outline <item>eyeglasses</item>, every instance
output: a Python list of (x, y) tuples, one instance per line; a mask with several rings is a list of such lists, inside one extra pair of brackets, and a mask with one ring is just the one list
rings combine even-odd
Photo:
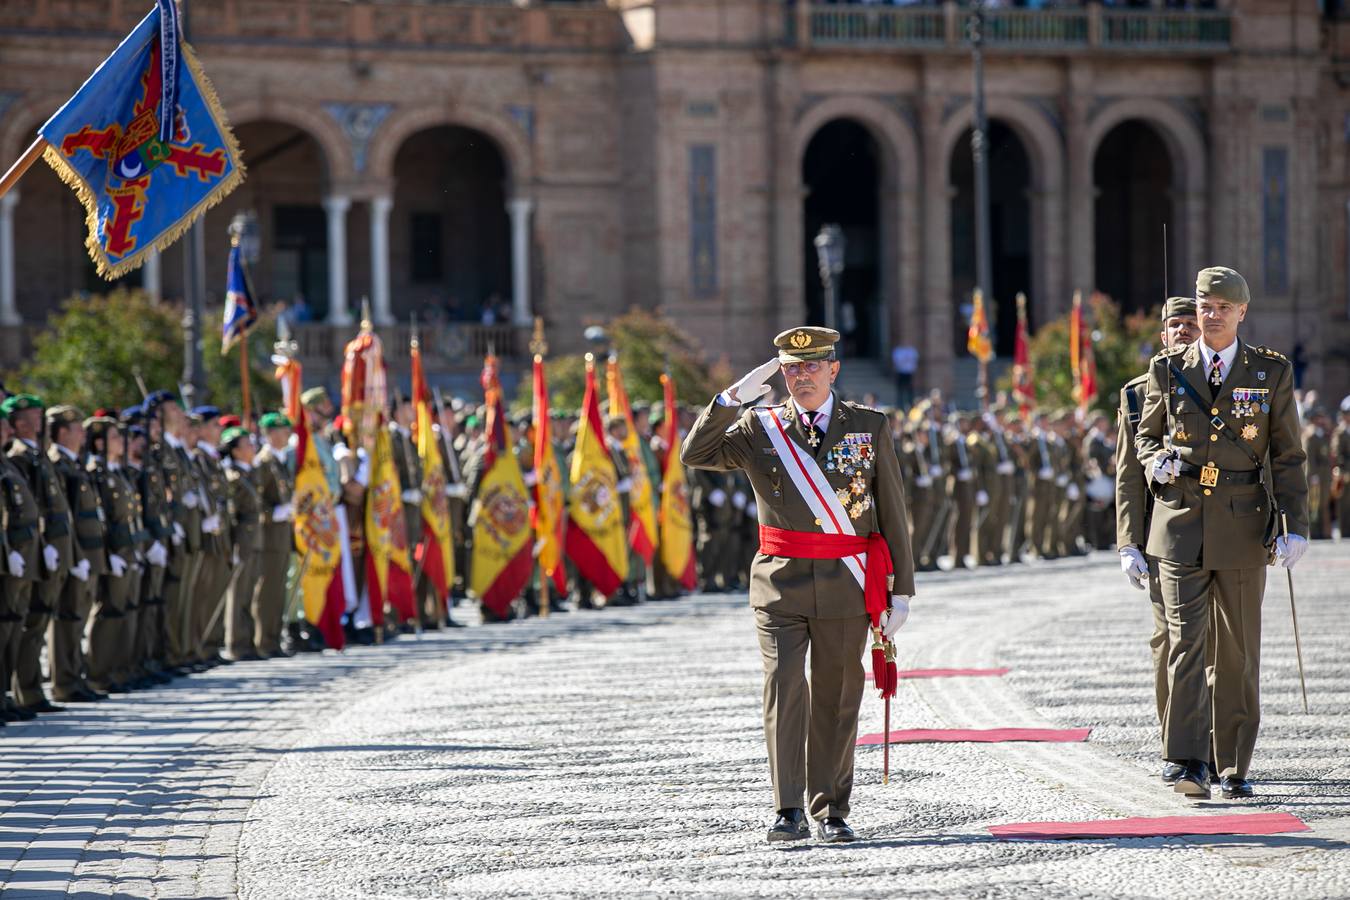
[(810, 362), (786, 364), (782, 366), (784, 373), (788, 376), (795, 377), (803, 373), (810, 375), (816, 375), (823, 367), (827, 366), (829, 361), (808, 361)]

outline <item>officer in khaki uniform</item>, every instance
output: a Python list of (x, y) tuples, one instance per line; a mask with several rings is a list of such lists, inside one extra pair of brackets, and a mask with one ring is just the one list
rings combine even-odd
[[(407, 546), (411, 553), (422, 540), (423, 526), (422, 520), (423, 478), (421, 461), (411, 433), (415, 412), (412, 402), (400, 394), (392, 405), (393, 421), (389, 423), (392, 456), (401, 489)], [(404, 623), (405, 628), (412, 628), (418, 624), (427, 629), (438, 629), (441, 618), (441, 606), (434, 587), (423, 571), (418, 573), (418, 582), (414, 586), (419, 622)]]
[(230, 577), (231, 542), (224, 521), (227, 517), (225, 476), (217, 449), (222, 431), (219, 421), (221, 411), (215, 406), (198, 406), (191, 411), (193, 446), (189, 455), (197, 472), (203, 511), (202, 528), (203, 554), (194, 589), (192, 635), (194, 641), (193, 660), (211, 666), (218, 662), (224, 634), (223, 610), (218, 615)]
[(227, 488), (225, 529), (228, 533), (231, 547), (231, 576), (227, 586), (225, 620), (225, 645), (232, 660), (258, 660), (254, 645), (253, 602), (263, 544), (263, 523), (266, 512), (255, 483), (254, 462), (255, 455), (248, 431), (235, 425), (222, 431), (220, 448)]
[(283, 656), (280, 643), (285, 611), (287, 576), (293, 543), (293, 479), (283, 458), (293, 423), (284, 415), (271, 411), (258, 420), (266, 442), (254, 459), (255, 481), (265, 514), (262, 532), (263, 546), (260, 558), (260, 573), (252, 607), (255, 629), (253, 642), (256, 653), (263, 658)]
[(137, 492), (143, 535), (139, 542), (146, 545), (143, 571), (137, 593), (137, 605), (134, 622), (129, 679), (144, 686), (167, 683), (172, 678), (163, 670), (164, 600), (164, 580), (173, 533), (168, 513), (164, 476), (154, 448), (159, 445), (162, 433), (158, 417), (147, 413), (144, 405), (124, 409), (120, 417), (127, 426), (127, 476)]
[(123, 441), (116, 418), (96, 416), (84, 421), (87, 458), (86, 469), (102, 509), (106, 532), (107, 569), (98, 579), (88, 637), (89, 648), (87, 661), (89, 685), (96, 691), (124, 693), (128, 687), (119, 681), (119, 671), (124, 668), (130, 635), (126, 632), (128, 600), (135, 581), (134, 575), (137, 498), (134, 491), (125, 480), (117, 461), (123, 457)]
[[(38, 504), (28, 481), (7, 455), (0, 454), (0, 499), (3, 503), (3, 540), (5, 563), (4, 575), (0, 580), (0, 722), (31, 720), (35, 714), (20, 707), (17, 699), (9, 696), (18, 661), (19, 646), (34, 587), (40, 572), (40, 524)], [(14, 434), (4, 407), (0, 404), (0, 447), (8, 446)]]
[[(885, 414), (841, 401), (831, 388), (840, 368), (833, 350), (840, 335), (831, 329), (800, 327), (777, 336), (778, 356), (749, 373), (708, 405), (688, 433), (681, 451), (685, 465), (717, 471), (745, 470), (753, 489), (761, 529), (778, 529), (796, 543), (854, 532), (863, 538), (877, 533), (892, 557), (894, 570), (889, 608), (881, 613), (880, 628), (890, 638), (904, 622), (913, 590), (913, 566), (901, 474)], [(764, 725), (778, 817), (768, 835), (771, 841), (800, 839), (809, 833), (803, 799), (825, 842), (856, 839), (846, 821), (853, 782), (854, 746), (864, 683), (863, 656), (870, 627), (864, 593), (845, 560), (760, 553), (751, 564), (750, 601), (754, 610), (764, 668)], [(764, 410), (741, 410), (768, 392), (766, 380), (781, 370), (793, 400)], [(809, 480), (810, 500), (797, 487), (803, 477)], [(808, 651), (812, 660), (809, 688), (805, 671)], [(819, 491), (833, 490), (832, 506)], [(831, 518), (826, 525), (811, 504)]]
[(97, 491), (79, 456), (85, 437), (83, 413), (73, 406), (59, 405), (46, 410), (51, 445), (47, 452), (67, 499), (73, 527), (73, 546), (76, 560), (64, 585), (50, 627), (48, 645), (53, 698), (59, 702), (87, 702), (106, 698), (106, 694), (93, 690), (86, 677), (86, 663), (82, 642), (99, 579), (109, 569), (105, 548), (104, 515)]
[[(1166, 727), (1166, 715), (1169, 692), (1168, 678), (1170, 649), (1168, 625), (1156, 558), (1144, 557), (1153, 503), (1147, 475), (1136, 454), (1135, 441), (1136, 428), (1142, 416), (1148, 377), (1147, 372), (1129, 382), (1121, 389), (1115, 462), (1116, 542), (1122, 568), (1134, 587), (1148, 590), (1151, 601), (1154, 627), (1149, 643), (1153, 660), (1156, 709), (1160, 726)], [(1200, 336), (1195, 313), (1195, 299), (1186, 297), (1171, 297), (1163, 304), (1161, 346), (1165, 348), (1190, 345)], [(1182, 765), (1165, 762), (1161, 777), (1166, 784), (1174, 784), (1183, 771)]]
[(1332, 535), (1331, 520), (1331, 492), (1334, 464), (1332, 452), (1332, 434), (1326, 410), (1320, 407), (1315, 407), (1307, 412), (1308, 425), (1304, 429), (1304, 447), (1307, 458), (1306, 466), (1309, 488), (1310, 540), (1330, 539)]
[[(1164, 757), (1186, 767), (1175, 783), (1175, 791), (1194, 797), (1209, 798), (1209, 758), (1218, 768), (1224, 798), (1252, 796), (1247, 776), (1259, 724), (1259, 667), (1261, 608), (1271, 536), (1279, 533), (1278, 513), (1287, 514), (1289, 535), (1273, 538), (1279, 564), (1291, 569), (1307, 548), (1307, 489), (1298, 413), (1294, 400), (1292, 364), (1277, 352), (1244, 343), (1236, 335), (1251, 298), (1244, 278), (1231, 268), (1204, 268), (1197, 276), (1196, 298), (1202, 338), (1188, 347), (1173, 347), (1151, 360), (1144, 407), (1136, 436), (1137, 454), (1155, 499), (1146, 552), (1159, 560), (1161, 588), (1169, 625), (1169, 692), (1163, 732)], [(1213, 640), (1213, 700), (1205, 672), (1209, 640)]]

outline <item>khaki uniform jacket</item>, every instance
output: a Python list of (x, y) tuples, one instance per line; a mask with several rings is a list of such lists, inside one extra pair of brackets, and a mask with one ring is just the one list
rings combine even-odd
[(90, 457), (86, 466), (103, 511), (106, 529), (105, 547), (108, 553), (120, 556), (130, 567), (134, 567), (136, 550), (137, 516), (139, 505), (139, 498), (126, 481), (121, 470), (113, 470), (103, 457)]
[(44, 580), (65, 580), (71, 567), (84, 557), (76, 546), (67, 496), (63, 484), (49, 458), (38, 450), (30, 447), (21, 440), (15, 440), (8, 455), (28, 481), (38, 501), (42, 525), (42, 543), (56, 548), (60, 557), (55, 571), (48, 571), (44, 563), (40, 568)]
[[(850, 486), (851, 476), (826, 469), (825, 461), (831, 449), (844, 441), (845, 434), (870, 434), (874, 464), (862, 471), (872, 504), (851, 521), (859, 537), (879, 530), (889, 547), (894, 567), (894, 594), (914, 595), (914, 568), (902, 480), (887, 418), (880, 412), (846, 403), (836, 395), (831, 419), (824, 439), (813, 450), (792, 402), (775, 408), (789, 438), (802, 453), (815, 457), (831, 487), (842, 491)], [(715, 399), (699, 417), (682, 444), (681, 459), (686, 466), (717, 471), (745, 470), (755, 492), (759, 524), (812, 533), (820, 530), (806, 500), (801, 497), (753, 409), (720, 405)], [(824, 618), (844, 618), (866, 614), (862, 589), (842, 561), (775, 557), (756, 552), (751, 566), (750, 605), (779, 613)]]
[[(1137, 454), (1156, 502), (1146, 552), (1152, 556), (1209, 570), (1238, 569), (1265, 566), (1268, 555), (1264, 542), (1270, 500), (1262, 484), (1230, 484), (1221, 476), (1214, 488), (1202, 488), (1197, 477), (1182, 476), (1169, 484), (1160, 484), (1151, 477), (1153, 461), (1168, 437), (1184, 463), (1199, 467), (1212, 463), (1222, 472), (1245, 473), (1255, 468), (1242, 445), (1262, 460), (1277, 508), (1287, 514), (1290, 533), (1308, 536), (1307, 485), (1298, 413), (1293, 396), (1293, 370), (1288, 359), (1274, 351), (1240, 342), (1232, 366), (1216, 397), (1211, 397), (1198, 343), (1164, 352), (1151, 360), (1142, 418), (1136, 436)], [(1240, 415), (1233, 397), (1234, 388), (1266, 389), (1265, 400)], [(1218, 433), (1214, 417), (1220, 416), (1237, 443)], [(1182, 386), (1168, 370), (1171, 361), (1192, 387)]]
[(227, 486), (227, 507), (222, 524), (223, 530), (229, 532), (232, 546), (236, 548), (242, 557), (260, 553), (263, 547), (263, 523), (265, 517), (270, 519), (270, 510), (264, 510), (255, 482), (256, 469), (245, 470), (239, 466), (228, 461), (222, 464)]
[(204, 516), (216, 515), (220, 523), (218, 532), (214, 535), (203, 532), (202, 541), (206, 551), (215, 555), (229, 557), (232, 552), (232, 542), (229, 535), (226, 480), (222, 461), (206, 449), (199, 447), (194, 450), (192, 456), (199, 483), (202, 500), (201, 510)]
[(90, 578), (107, 572), (104, 514), (97, 489), (90, 475), (80, 463), (66, 455), (60, 447), (54, 445), (48, 448), (48, 455), (65, 489), (73, 526), (73, 540), (78, 559), (87, 559), (90, 564)]
[(24, 574), (21, 580), (34, 581), (41, 575), (40, 531), (41, 521), (38, 503), (27, 478), (8, 456), (0, 456), (0, 491), (3, 495), (5, 543), (10, 550), (19, 552), (24, 560)]
[(1136, 429), (1142, 414), (1148, 375), (1144, 374), (1127, 383), (1121, 390), (1116, 451), (1115, 493), (1116, 497), (1117, 546), (1134, 545), (1142, 550), (1147, 542), (1152, 509), (1152, 495), (1147, 486), (1148, 476), (1136, 453), (1135, 440)]
[(273, 512), (275, 507), (292, 502), (293, 483), (285, 465), (269, 445), (265, 445), (255, 456), (253, 471), (254, 480), (263, 508), (262, 536), (265, 550), (269, 552), (289, 552), (292, 547), (293, 521), (273, 522)]

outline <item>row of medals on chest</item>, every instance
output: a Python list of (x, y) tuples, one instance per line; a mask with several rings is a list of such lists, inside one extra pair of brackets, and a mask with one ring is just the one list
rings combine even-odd
[[(872, 507), (873, 501), (869, 491), (865, 473), (871, 470), (874, 460), (874, 452), (871, 433), (849, 433), (827, 451), (825, 465), (826, 472), (836, 472), (851, 478), (849, 484), (836, 489), (836, 496), (852, 519), (858, 519)], [(808, 441), (813, 447), (819, 444), (820, 439), (813, 429)]]
[[(1268, 389), (1262, 388), (1234, 388), (1232, 392), (1232, 400), (1231, 415), (1237, 419), (1254, 419), (1257, 414), (1269, 414)], [(1185, 429), (1180, 417), (1185, 411), (1185, 405), (1180, 399), (1186, 392), (1184, 387), (1176, 386), (1175, 393), (1179, 396), (1175, 411), (1176, 421), (1173, 437), (1175, 441), (1188, 442), (1193, 438)], [(1249, 421), (1240, 427), (1240, 437), (1249, 442), (1256, 440), (1259, 435), (1259, 429), (1256, 423)], [(1211, 412), (1217, 416), (1217, 406)], [(1217, 439), (1217, 433), (1210, 438)]]

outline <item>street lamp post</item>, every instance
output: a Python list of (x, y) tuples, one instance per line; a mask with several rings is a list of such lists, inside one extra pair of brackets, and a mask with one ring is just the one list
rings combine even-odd
[[(205, 244), (203, 222), (200, 217), (191, 226), (183, 243), (184, 255), (184, 276), (185, 310), (183, 323), (185, 344), (184, 349), (183, 392), (191, 395), (181, 398), (188, 407), (204, 402), (207, 393), (201, 345), (205, 287)], [(183, 41), (189, 41), (190, 3), (181, 3), (179, 17)]]
[(989, 192), (988, 151), (988, 125), (985, 107), (983, 55), (985, 8), (983, 0), (973, 0), (967, 24), (967, 33), (972, 47), (973, 81), (973, 106), (974, 118), (971, 140), (974, 176), (976, 263), (976, 285), (982, 293), (986, 304), (993, 306)]
[(824, 310), (825, 326), (832, 329), (837, 329), (837, 311), (839, 278), (844, 268), (845, 237), (839, 225), (835, 224), (823, 225), (813, 242), (817, 252), (819, 272), (824, 292)]

